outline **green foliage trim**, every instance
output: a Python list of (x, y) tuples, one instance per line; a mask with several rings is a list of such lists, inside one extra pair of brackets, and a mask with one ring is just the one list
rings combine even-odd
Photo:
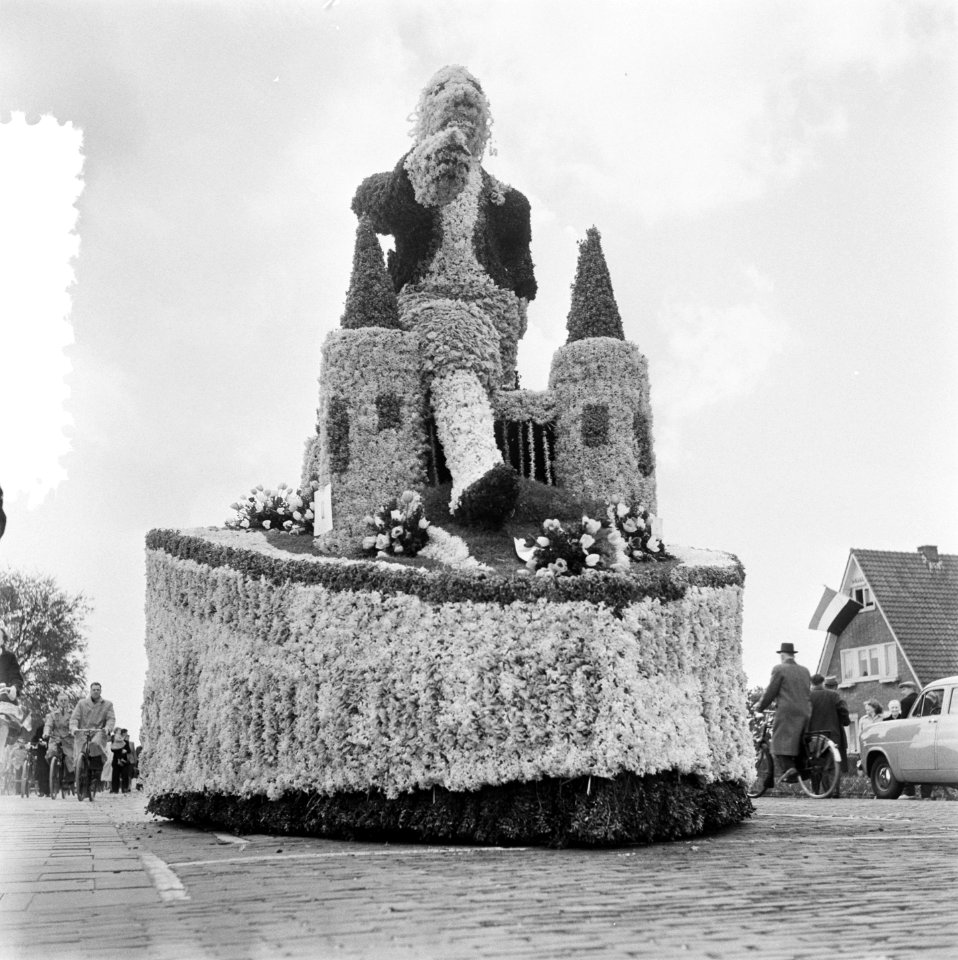
[(371, 327), (399, 328), (398, 304), (392, 281), (385, 268), (382, 251), (369, 216), (362, 216), (357, 227), (352, 273), (341, 326), (348, 329)]
[(628, 574), (597, 574), (587, 577), (545, 578), (465, 574), (453, 570), (429, 571), (398, 564), (392, 569), (383, 569), (381, 563), (322, 563), (291, 559), (277, 559), (249, 551), (223, 546), (173, 530), (152, 530), (146, 536), (146, 547), (214, 568), (227, 566), (253, 579), (263, 578), (280, 586), (288, 582), (306, 585), (320, 585), (331, 591), (381, 592), (384, 596), (412, 595), (431, 603), (471, 601), (507, 605), (516, 601), (527, 602), (542, 598), (557, 602), (587, 602), (607, 605), (617, 617), (628, 606), (649, 597), (666, 604), (683, 598), (688, 586), (719, 587), (744, 584), (744, 570), (739, 563), (729, 567), (676, 567), (659, 564), (634, 569)]
[(379, 791), (345, 793), (326, 796), (304, 792), (288, 793), (273, 801), (261, 795), (245, 797), (206, 793), (167, 793), (150, 798), (147, 810), (155, 815), (193, 823), (213, 824), (243, 833), (299, 834), (364, 841), (475, 843), (489, 845), (520, 845), (602, 847), (680, 840), (727, 827), (749, 818), (754, 810), (742, 784), (736, 781), (704, 783), (695, 777), (670, 773), (640, 777), (625, 772), (612, 779), (585, 776), (572, 779), (545, 778), (531, 783), (510, 783), (467, 792), (454, 792), (441, 788), (418, 790), (389, 799)]
[(606, 445), (609, 440), (609, 408), (607, 404), (584, 404), (582, 411), (581, 428), (582, 442), (585, 447), (597, 447)]
[(600, 232), (593, 226), (587, 230), (585, 239), (579, 243), (579, 255), (575, 278), (572, 288), (572, 301), (567, 320), (568, 342), (594, 337), (609, 337), (624, 340), (624, 330), (614, 294), (610, 276), (601, 245)]

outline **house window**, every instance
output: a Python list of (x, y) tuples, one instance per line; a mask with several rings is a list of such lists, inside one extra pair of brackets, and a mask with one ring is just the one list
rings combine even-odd
[(866, 609), (874, 606), (874, 602), (871, 593), (870, 588), (866, 586), (854, 587), (851, 592), (852, 599), (858, 602)]
[(848, 683), (869, 679), (883, 681), (896, 679), (898, 674), (896, 647), (894, 643), (885, 643), (848, 649), (841, 652), (841, 665), (842, 681)]

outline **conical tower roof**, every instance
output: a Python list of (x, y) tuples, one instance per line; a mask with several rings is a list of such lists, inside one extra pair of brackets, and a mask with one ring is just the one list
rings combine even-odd
[(593, 337), (611, 337), (625, 340), (623, 326), (613, 291), (609, 272), (601, 246), (601, 237), (597, 228), (593, 226), (587, 230), (585, 239), (579, 242), (579, 255), (575, 278), (572, 288), (572, 300), (567, 322), (568, 342)]
[(350, 329), (373, 327), (399, 328), (398, 304), (392, 281), (385, 268), (382, 251), (369, 216), (363, 214), (357, 227), (352, 272), (341, 326)]

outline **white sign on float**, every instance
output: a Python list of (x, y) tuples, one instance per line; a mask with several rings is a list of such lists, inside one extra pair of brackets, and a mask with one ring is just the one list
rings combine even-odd
[(315, 492), (313, 505), (314, 523), (314, 537), (332, 530), (331, 484), (328, 483)]

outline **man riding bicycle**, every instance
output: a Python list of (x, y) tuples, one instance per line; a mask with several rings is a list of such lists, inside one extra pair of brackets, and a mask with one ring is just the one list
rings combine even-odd
[(0, 624), (0, 753), (2, 753), (8, 739), (14, 741), (21, 732), (24, 719), (24, 712), (19, 702), (19, 695), (24, 683), (23, 676), (15, 653), (9, 648), (11, 641), (9, 633), (5, 627)]
[(70, 721), (72, 712), (70, 706), (71, 697), (63, 692), (58, 698), (56, 707), (46, 716), (43, 733), (43, 737), (47, 740), (48, 744), (46, 755), (47, 760), (52, 760), (57, 754), (58, 748), (62, 748), (66, 770), (68, 774), (73, 775), (75, 766), (73, 733), (70, 727)]
[(108, 736), (107, 731), (113, 732), (115, 725), (115, 714), (112, 702), (102, 698), (100, 683), (95, 682), (91, 684), (89, 697), (80, 700), (74, 708), (69, 721), (69, 729), (74, 738), (74, 750), (77, 755), (85, 745), (85, 734), (81, 731), (93, 728), (97, 731), (91, 740), (89, 754), (90, 758), (91, 776), (99, 781), (107, 752)]

